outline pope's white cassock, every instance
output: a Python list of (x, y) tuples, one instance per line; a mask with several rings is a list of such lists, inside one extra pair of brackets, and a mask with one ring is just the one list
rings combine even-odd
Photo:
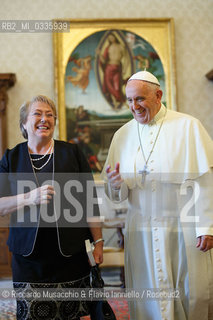
[[(106, 164), (110, 164), (113, 170), (116, 163), (120, 161), (120, 172), (124, 182), (119, 192), (111, 189), (109, 185), (105, 184), (106, 193), (110, 199), (118, 202), (128, 198), (129, 209), (127, 216), (125, 231), (125, 275), (126, 287), (141, 293), (141, 298), (129, 302), (130, 320), (206, 320), (213, 319), (213, 250), (203, 252), (196, 248), (196, 237), (203, 235), (213, 235), (213, 214), (212, 191), (213, 144), (211, 139), (199, 121), (190, 116), (170, 110), (161, 105), (161, 109), (150, 123), (145, 125), (139, 123), (134, 119), (127, 123), (115, 133), (110, 148)], [(145, 161), (141, 150), (138, 131), (141, 137), (142, 146), (146, 161), (148, 157), (148, 172), (145, 181), (142, 185), (142, 175), (138, 172), (143, 169)], [(106, 182), (105, 171), (105, 167), (102, 174)]]

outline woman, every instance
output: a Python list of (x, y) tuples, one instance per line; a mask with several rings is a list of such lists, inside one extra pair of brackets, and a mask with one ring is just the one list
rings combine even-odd
[[(80, 211), (75, 209), (75, 201), (68, 201), (71, 192), (65, 192), (64, 184), (76, 181), (85, 187), (88, 180), (92, 179), (89, 166), (85, 158), (76, 145), (52, 139), (56, 122), (56, 109), (54, 103), (47, 97), (40, 95), (35, 97), (29, 102), (23, 104), (20, 110), (20, 129), (27, 142), (19, 144), (11, 150), (6, 151), (0, 163), (1, 180), (0, 187), (0, 215), (11, 214), (11, 224), (8, 245), (13, 254), (12, 261), (12, 268), (14, 288), (22, 288), (22, 290), (30, 290), (34, 288), (68, 288), (87, 287), (89, 283), (89, 277), (90, 269), (84, 243), (87, 238), (95, 242), (94, 255), (96, 263), (101, 263), (103, 258), (103, 243), (101, 230), (99, 226), (92, 225), (88, 226), (86, 219), (86, 191), (80, 197), (76, 194), (83, 208), (83, 217), (79, 223), (70, 223), (70, 219)], [(17, 319), (80, 319), (81, 315), (89, 313), (89, 304), (85, 301), (43, 301), (29, 300), (25, 299), (17, 300)], [(23, 192), (26, 181), (28, 186), (35, 186), (27, 192)], [(70, 216), (63, 215), (63, 209), (70, 209)], [(77, 180), (82, 172), (82, 181)], [(61, 210), (57, 208), (60, 199)], [(60, 198), (56, 197), (60, 194)]]

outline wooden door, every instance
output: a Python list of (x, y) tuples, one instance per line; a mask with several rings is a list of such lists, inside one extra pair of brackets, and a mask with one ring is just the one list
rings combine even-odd
[(6, 278), (11, 277), (12, 273), (11, 268), (11, 253), (9, 252), (7, 244), (6, 244), (9, 232), (8, 224), (9, 220), (9, 214), (8, 216), (2, 217), (0, 217), (0, 278)]
[[(8, 100), (7, 90), (13, 86), (16, 82), (16, 78), (15, 74), (11, 73), (0, 73), (0, 160), (7, 146), (6, 125), (6, 111)], [(9, 221), (9, 216), (1, 217), (0, 215), (0, 278), (9, 277), (11, 276), (11, 255), (6, 244), (9, 232), (9, 227), (8, 229)]]

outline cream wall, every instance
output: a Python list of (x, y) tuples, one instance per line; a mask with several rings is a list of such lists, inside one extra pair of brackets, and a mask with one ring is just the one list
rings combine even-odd
[[(205, 74), (213, 68), (213, 0), (98, 0), (62, 0), (58, 1), (46, 0), (29, 1), (19, 0), (14, 1), (0, 0), (0, 20), (11, 19), (34, 19), (75, 18), (126, 18), (173, 17), (175, 25), (177, 82), (178, 110), (192, 115), (200, 119), (209, 133), (213, 138), (213, 82), (206, 79)], [(8, 33), (0, 33), (0, 72), (11, 72), (17, 74), (17, 84), (8, 91), (9, 99), (7, 120), (8, 140), (8, 146), (11, 147), (23, 140), (18, 128), (19, 108), (22, 102), (39, 93), (47, 95), (54, 99), (53, 49), (51, 33), (22, 34)]]

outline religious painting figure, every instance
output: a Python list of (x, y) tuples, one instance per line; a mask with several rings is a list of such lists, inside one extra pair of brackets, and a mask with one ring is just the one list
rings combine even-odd
[(89, 75), (91, 68), (91, 56), (85, 56), (87, 57), (77, 59), (73, 59), (74, 63), (78, 66), (72, 68), (72, 71), (76, 72), (76, 75), (74, 76), (67, 76), (67, 78), (66, 79), (71, 82), (74, 86), (77, 86), (82, 89), (82, 93), (85, 93), (86, 88), (88, 87), (89, 81)]
[(96, 50), (96, 54), (98, 55), (99, 63), (103, 72), (102, 89), (103, 94), (114, 110), (120, 109), (122, 105), (125, 101), (125, 97), (124, 93), (122, 89), (124, 84), (125, 84), (128, 77), (125, 79), (125, 71), (127, 60), (127, 52), (125, 41), (121, 42), (121, 40), (116, 36), (116, 32), (110, 32), (107, 37), (103, 44)]
[(97, 172), (95, 171), (101, 172), (102, 168), (101, 164), (99, 162), (97, 157), (94, 153), (94, 152), (90, 146), (90, 144), (92, 141), (92, 130), (90, 125), (89, 124), (89, 116), (88, 111), (83, 108), (85, 107), (81, 105), (75, 110), (76, 120), (76, 126), (74, 131), (76, 135), (76, 136), (68, 140), (68, 142), (79, 145), (79, 147), (83, 153), (86, 157), (92, 171)]
[(149, 59), (148, 59), (142, 55), (140, 54), (138, 55), (137, 55), (134, 57), (137, 62), (137, 65), (138, 69), (144, 70), (149, 69), (150, 65)]

